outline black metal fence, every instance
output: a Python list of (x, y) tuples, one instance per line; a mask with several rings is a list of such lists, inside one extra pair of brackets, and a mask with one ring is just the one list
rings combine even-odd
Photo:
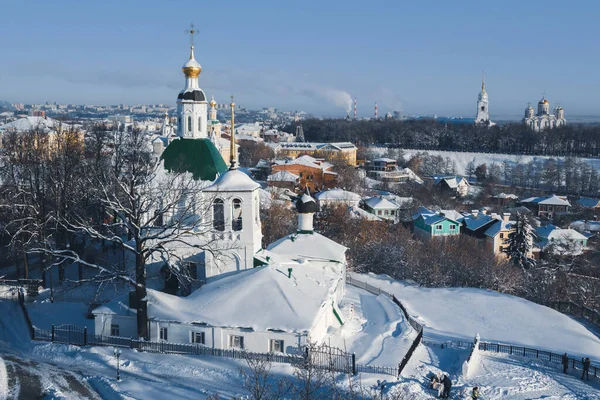
[[(390, 298), (401, 310), (405, 318), (412, 328), (416, 330), (418, 333), (408, 351), (399, 364), (397, 370), (394, 369), (394, 375), (399, 377), (417, 348), (422, 341), (424, 330), (424, 326), (410, 316), (406, 308), (402, 302), (393, 295), (384, 290), (379, 287), (373, 286), (366, 282), (358, 280), (348, 275), (346, 277), (346, 283), (356, 287), (361, 288), (373, 294), (380, 295), (382, 294)], [(381, 367), (383, 371), (392, 367)], [(374, 366), (373, 366), (373, 368), (379, 368)], [(364, 366), (368, 368), (370, 366)]]
[[(563, 355), (554, 353), (547, 351), (508, 344), (493, 343), (487, 342), (479, 342), (479, 350), (485, 351), (518, 356), (529, 358), (534, 358), (545, 361), (561, 364)], [(583, 370), (583, 364), (581, 360), (569, 358), (569, 366), (575, 370)], [(589, 371), (589, 375), (594, 377), (600, 379), (600, 365), (591, 365)]]
[(574, 316), (585, 319), (598, 326), (600, 326), (600, 313), (592, 309), (572, 302), (562, 301), (558, 301), (556, 302), (552, 302), (547, 305), (560, 312), (573, 315)]
[(187, 343), (154, 342), (122, 337), (96, 335), (89, 333), (86, 328), (82, 328), (74, 325), (64, 325), (54, 326), (48, 330), (33, 327), (33, 339), (42, 341), (83, 346), (108, 346), (129, 348), (151, 353), (191, 355), (207, 355), (220, 357), (262, 359), (274, 362), (296, 365), (308, 361), (315, 367), (345, 373), (356, 373), (355, 355), (345, 352), (340, 349), (324, 345), (306, 347), (295, 354), (258, 353), (235, 349), (221, 349), (209, 347), (199, 344)]

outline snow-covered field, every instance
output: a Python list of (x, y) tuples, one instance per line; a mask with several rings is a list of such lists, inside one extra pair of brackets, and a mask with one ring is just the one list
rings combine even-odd
[(564, 314), (521, 298), (488, 290), (469, 288), (424, 288), (393, 280), (385, 275), (352, 275), (370, 284), (392, 293), (405, 304), (410, 314), (425, 325), (425, 340), (441, 342), (449, 340), (472, 340), (478, 333), (484, 341), (512, 343), (561, 353), (566, 351), (573, 356), (580, 357), (588, 356), (593, 360), (600, 360), (600, 338), (577, 321)]
[[(465, 399), (473, 386), (480, 386), (483, 399), (600, 399), (600, 382), (582, 382), (574, 376), (562, 374), (558, 364), (547, 364), (517, 357), (510, 357), (484, 352), (469, 371), (468, 377), (462, 377), (462, 365), (471, 350), (464, 348), (445, 348), (431, 343), (452, 340), (471, 340), (477, 332), (485, 340), (510, 342), (559, 352), (567, 351), (574, 356), (589, 356), (594, 360), (600, 360), (600, 339), (580, 323), (558, 312), (522, 299), (485, 290), (465, 288), (447, 289), (426, 289), (391, 280), (385, 276), (354, 275), (359, 279), (393, 293), (405, 303), (410, 313), (425, 325), (425, 339), (428, 345), (420, 345), (398, 381), (390, 375), (360, 374), (350, 380), (369, 390), (377, 380), (388, 380), (387, 393), (403, 393), (412, 399), (427, 399), (433, 394), (425, 382), (430, 373), (447, 373), (453, 379), (455, 398)], [(240, 370), (246, 366), (245, 360), (205, 356), (187, 356), (143, 353), (124, 348), (120, 361), (122, 382), (115, 381), (116, 360), (110, 347), (80, 347), (29, 341), (24, 320), (16, 302), (0, 300), (0, 398), (10, 398), (42, 390), (48, 399), (100, 398), (105, 399), (202, 399), (215, 394), (224, 399), (246, 395)], [(400, 310), (385, 296), (377, 296), (349, 285), (339, 308), (346, 322), (343, 327), (329, 330), (329, 344), (355, 353), (359, 364), (396, 367), (417, 334), (406, 322)], [(84, 311), (67, 303), (63, 308), (60, 302), (33, 304), (32, 311), (40, 323), (50, 320), (43, 314)], [(271, 382), (283, 377), (291, 378), (294, 370), (290, 365), (273, 363)], [(340, 375), (340, 382), (349, 383), (348, 378)]]
[[(520, 163), (525, 164), (534, 161), (543, 161), (552, 158), (563, 161), (564, 157), (535, 156), (527, 155), (520, 155), (493, 153), (459, 152), (453, 151), (429, 150), (402, 149), (405, 161), (409, 159), (417, 153), (422, 152), (426, 152), (432, 155), (441, 156), (445, 158), (448, 157), (456, 163), (457, 174), (464, 175), (467, 164), (472, 160), (476, 166), (485, 163), (489, 167), (493, 163), (501, 164), (506, 161), (513, 166)], [(600, 159), (594, 158), (579, 158), (578, 161), (584, 161), (594, 168), (600, 170)], [(377, 153), (384, 154), (387, 148), (372, 148)]]

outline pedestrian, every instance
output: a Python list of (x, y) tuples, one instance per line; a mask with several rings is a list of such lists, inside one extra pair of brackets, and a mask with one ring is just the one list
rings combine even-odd
[(591, 362), (589, 357), (588, 357), (583, 360), (583, 369), (581, 379), (583, 380), (584, 378), (584, 374), (587, 378), (588, 381), (589, 379), (589, 372), (590, 364)]
[(479, 398), (479, 391), (478, 387), (474, 387), (472, 391), (472, 395), (471, 396), (473, 400), (478, 400)]
[(569, 360), (568, 355), (566, 352), (562, 357), (563, 373), (565, 373), (566, 375), (567, 372)]
[(444, 389), (443, 392), (442, 396), (443, 398), (447, 398), (449, 397), (452, 384), (452, 383), (448, 375), (444, 375), (443, 382)]

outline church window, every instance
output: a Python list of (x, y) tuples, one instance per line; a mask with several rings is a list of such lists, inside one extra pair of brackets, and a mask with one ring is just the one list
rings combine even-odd
[(224, 204), (223, 200), (219, 199), (215, 199), (213, 202), (213, 228), (218, 231), (224, 231), (225, 227), (225, 219)]
[(166, 327), (161, 327), (159, 333), (159, 337), (161, 341), (168, 341), (168, 331)]
[(233, 208), (232, 229), (235, 231), (241, 231), (243, 226), (242, 223), (242, 203), (240, 199), (234, 199), (233, 202)]
[(190, 131), (192, 130), (192, 120), (191, 116), (188, 116), (187, 123), (187, 130)]
[(244, 340), (243, 336), (231, 335), (229, 338), (229, 347), (235, 349), (243, 349), (244, 347)]
[(111, 324), (111, 336), (116, 336), (116, 337), (120, 336), (120, 328), (118, 324)]
[(205, 343), (205, 333), (203, 332), (190, 332), (191, 336), (191, 343), (204, 345)]
[(202, 125), (202, 121), (201, 117), (198, 117), (198, 130), (201, 132), (203, 129)]
[(284, 344), (283, 340), (279, 340), (271, 339), (270, 342), (269, 351), (273, 353), (277, 352), (280, 353), (284, 352)]

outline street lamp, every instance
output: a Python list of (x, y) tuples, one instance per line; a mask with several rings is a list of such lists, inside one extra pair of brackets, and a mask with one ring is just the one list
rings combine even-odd
[(121, 354), (121, 350), (117, 348), (114, 349), (114, 354), (117, 360), (117, 381), (121, 382), (120, 374), (120, 370), (119, 359)]

